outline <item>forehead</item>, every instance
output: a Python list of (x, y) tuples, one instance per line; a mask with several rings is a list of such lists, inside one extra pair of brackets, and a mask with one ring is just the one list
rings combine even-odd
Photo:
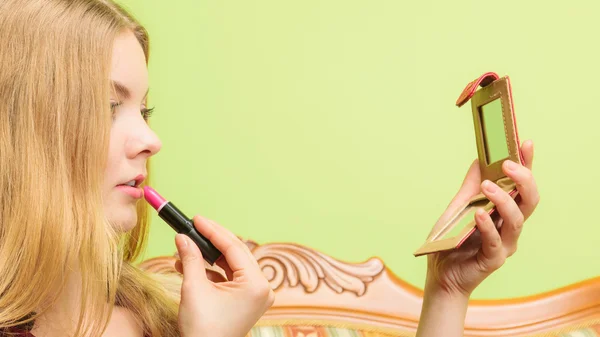
[(127, 31), (120, 34), (114, 41), (111, 68), (111, 80), (123, 84), (131, 93), (133, 98), (141, 99), (144, 95), (148, 87), (148, 74), (144, 52), (139, 42), (131, 31)]

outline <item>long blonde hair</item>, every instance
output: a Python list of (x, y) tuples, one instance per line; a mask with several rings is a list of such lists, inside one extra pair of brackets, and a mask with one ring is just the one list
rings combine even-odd
[(145, 246), (148, 228), (148, 217), (145, 203), (138, 203), (138, 225), (125, 238), (119, 237), (107, 222), (102, 207), (101, 187), (108, 145), (111, 116), (108, 102), (111, 88), (109, 79), (113, 44), (117, 35), (127, 30), (134, 32), (148, 59), (149, 44), (146, 30), (130, 15), (110, 0), (0, 0), (0, 330), (31, 322), (52, 304), (65, 285), (65, 277), (73, 266), (78, 266), (82, 279), (81, 310), (75, 334), (85, 336), (99, 335), (107, 326), (114, 304), (130, 309), (148, 336), (177, 336), (177, 302), (161, 283), (132, 265)]

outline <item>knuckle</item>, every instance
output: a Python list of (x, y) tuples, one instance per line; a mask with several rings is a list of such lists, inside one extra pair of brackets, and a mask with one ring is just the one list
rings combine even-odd
[(490, 265), (490, 269), (491, 271), (495, 271), (502, 267), (507, 259), (504, 257), (501, 258), (495, 259)]
[(502, 190), (501, 197), (502, 198), (500, 198), (503, 205), (507, 205), (511, 203), (515, 203), (516, 204), (512, 196), (506, 191)]
[(532, 171), (524, 167), (522, 174), (522, 180), (526, 182), (532, 181), (533, 179), (533, 175)]
[(181, 284), (182, 290), (182, 292), (190, 293), (195, 291), (196, 287), (193, 281), (189, 278), (184, 277)]
[(252, 300), (260, 302), (267, 303), (270, 301), (272, 290), (269, 283), (265, 280), (264, 282), (260, 282), (260, 284), (255, 286), (251, 289), (249, 291), (249, 295)]
[(498, 207), (505, 207), (510, 202), (513, 200), (509, 194), (504, 191), (501, 191), (500, 195), (497, 196), (496, 200), (494, 200), (494, 204)]
[(182, 263), (185, 264), (190, 264), (195, 263), (199, 259), (198, 255), (192, 252), (188, 252), (188, 254), (187, 254), (181, 258)]
[(500, 236), (499, 235), (495, 235), (492, 240), (491, 239), (490, 246), (493, 248), (497, 248), (501, 246), (502, 245), (502, 241)]
[(513, 228), (515, 232), (519, 232), (521, 231), (525, 220), (524, 217), (523, 213), (519, 212), (518, 213), (515, 217)]
[(270, 298), (271, 289), (267, 283), (263, 286), (259, 288), (254, 295), (255, 300), (259, 300), (263, 303), (268, 303), (268, 302)]

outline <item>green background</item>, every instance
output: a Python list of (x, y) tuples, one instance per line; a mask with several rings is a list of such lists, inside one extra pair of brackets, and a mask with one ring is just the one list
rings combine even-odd
[[(511, 77), (521, 139), (534, 139), (536, 146), (535, 173), (542, 198), (536, 214), (526, 223), (518, 253), (478, 288), (473, 298), (502, 298), (534, 294), (598, 275), (598, 223), (596, 219), (598, 182), (597, 177), (600, 114), (594, 100), (598, 95), (600, 2), (575, 0), (558, 2), (509, 0), (505, 1), (350, 1), (346, 0), (260, 1), (124, 0), (125, 5), (145, 24), (151, 35), (151, 104), (157, 107), (151, 123), (165, 145), (153, 162), (154, 187), (190, 215), (197, 213), (212, 218), (237, 234), (261, 242), (298, 242), (343, 260), (357, 262), (379, 255), (398, 276), (419, 287), (423, 285), (427, 259), (412, 256), (457, 190), (476, 152), (470, 105), (459, 109), (453, 104), (467, 83), (488, 70)], [(155, 216), (147, 256), (171, 255), (175, 250), (172, 230)]]

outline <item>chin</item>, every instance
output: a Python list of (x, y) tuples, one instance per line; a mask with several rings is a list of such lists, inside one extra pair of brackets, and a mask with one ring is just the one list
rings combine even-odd
[(115, 230), (123, 233), (128, 232), (135, 228), (137, 221), (137, 212), (135, 206), (127, 209), (123, 209), (119, 214), (114, 214), (111, 220), (110, 218), (110, 223), (114, 225)]
[(134, 221), (129, 221), (123, 222), (118, 225), (117, 226), (117, 230), (120, 232), (124, 232), (122, 233), (128, 232), (132, 230), (136, 227), (137, 219), (132, 220)]

